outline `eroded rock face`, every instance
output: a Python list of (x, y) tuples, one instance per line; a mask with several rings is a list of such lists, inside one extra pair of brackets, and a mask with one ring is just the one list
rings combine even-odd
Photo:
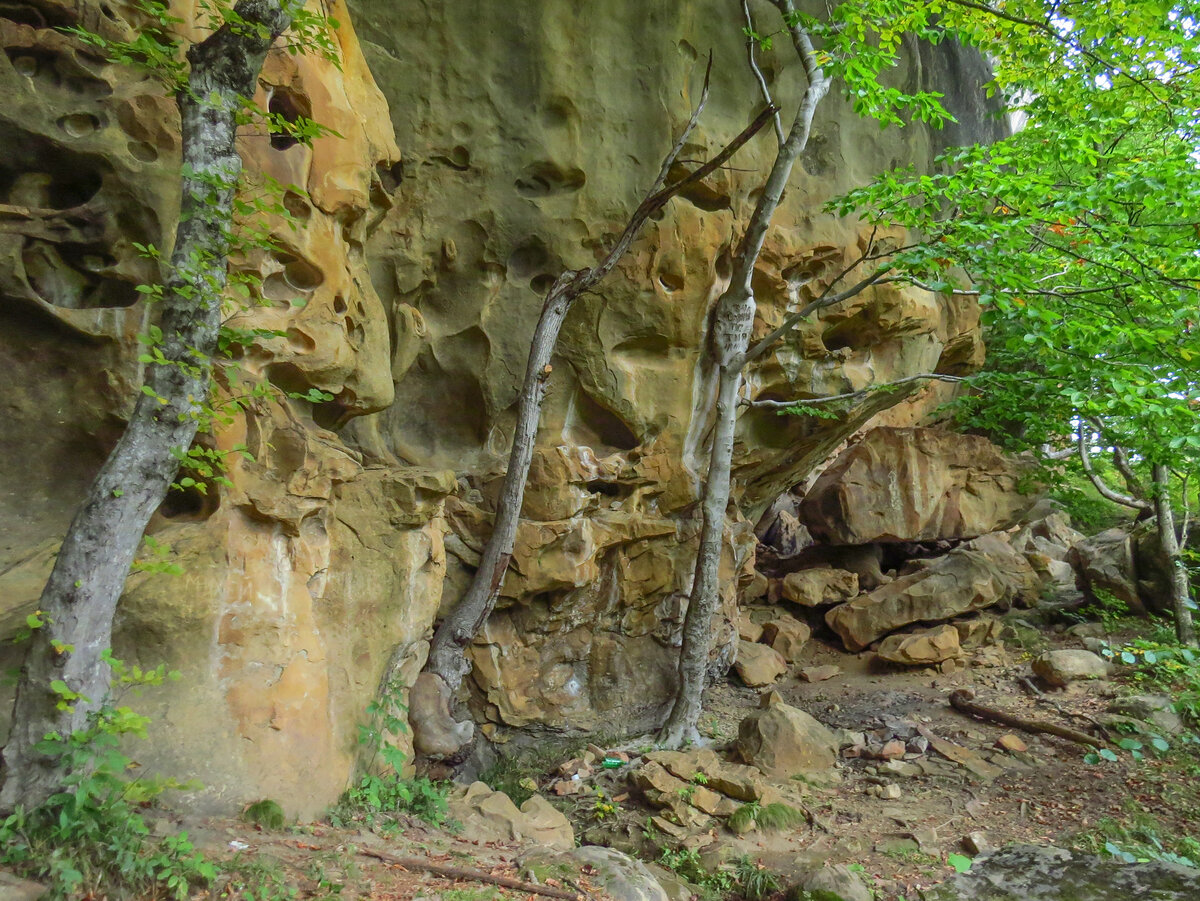
[[(661, 27), (648, 27), (643, 4), (577, 5), (566, 14), (546, 3), (430, 5), (357, 0), (348, 12), (335, 1), (342, 69), (310, 56), (271, 55), (257, 100), (280, 114), (305, 113), (339, 133), (304, 147), (249, 131), (242, 145), (248, 172), (304, 188), (282, 198), (299, 227), (269, 223), (282, 248), (233, 261), (262, 276), (261, 301), (230, 324), (263, 332), (240, 354), (241, 377), (293, 393), (328, 392), (331, 402), (265, 398), (210, 440), (225, 450), (245, 443), (255, 461), (233, 460), (230, 488), (169, 498), (150, 529), (185, 575), (133, 577), (122, 606), (116, 653), (144, 664), (173, 663), (185, 678), (143, 704), (164, 723), (143, 763), (206, 782), (205, 804), (229, 809), (250, 798), (277, 796), (301, 817), (335, 800), (353, 765), (355, 725), (383, 682), (402, 700), (423, 664), (434, 614), (460, 597), (486, 535), (540, 293), (563, 268), (591, 264), (622, 227), (690, 110), (708, 46), (716, 50), (712, 102), (686, 153), (701, 158), (740, 130), (759, 93), (744, 60), (737, 13), (716, 0), (663, 6)], [(597, 292), (582, 299), (568, 320), (553, 368), (522, 525), (501, 605), (472, 649), (471, 708), (489, 733), (539, 724), (565, 729), (654, 726), (673, 692), (680, 620), (690, 580), (712, 376), (701, 359), (709, 309), (727, 277), (728, 243), (750, 210), (774, 143), (763, 134), (705, 185), (671, 203)], [(140, 381), (135, 337), (151, 316), (133, 286), (160, 276), (131, 249), (133, 240), (169, 249), (177, 205), (174, 105), (153, 82), (104, 62), (52, 27), (77, 22), (122, 36), (135, 27), (88, 3), (45, 0), (0, 11), (1, 205), (18, 227), (0, 233), (0, 360), (23, 377), (10, 392), (0, 454), (26, 463), (0, 472), (0, 627), (19, 620), (36, 595), (77, 500), (117, 437)], [(747, 372), (747, 397), (809, 397), (852, 390), (922, 371), (967, 373), (981, 361), (977, 304), (967, 296), (944, 297), (886, 285), (823, 312)], [(867, 232), (820, 211), (824, 200), (890, 166), (925, 162), (941, 140), (918, 128), (882, 133), (831, 94), (766, 244), (755, 280), (761, 337), (862, 252)], [(734, 657), (737, 582), (751, 564), (753, 518), (870, 419), (902, 428), (923, 422), (953, 389), (937, 382), (907, 395), (877, 394), (836, 422), (750, 411), (740, 420), (711, 671), (722, 672)], [(987, 77), (979, 60), (928, 48), (900, 79), (940, 71), (963, 129), (987, 129), (987, 119), (963, 100)], [(782, 56), (769, 62), (780, 96), (799, 96), (801, 71)], [(199, 739), (186, 726), (200, 718), (214, 725)]]
[(800, 507), (802, 520), (812, 534), (831, 544), (861, 545), (873, 542), (916, 541), (974, 537), (1013, 526), (1036, 499), (1018, 491), (1019, 469), (984, 438), (935, 429), (876, 428), (837, 459), (813, 485)]
[[(387, 317), (366, 268), (367, 229), (392, 202), (382, 179), (400, 159), (382, 96), (369, 76), (344, 9), (334, 2), (342, 69), (319, 57), (272, 52), (261, 76), (258, 103), (284, 115), (306, 112), (338, 133), (301, 146), (248, 127), (241, 142), (249, 192), (260, 191), (263, 175), (304, 189), (281, 197), (298, 228), (273, 215), (265, 222), (281, 249), (232, 261), (235, 268), (259, 273), (261, 302), (234, 316), (232, 327), (264, 330), (240, 355), (238, 372), (218, 376), (218, 398), (266, 381), (276, 389), (204, 441), (221, 450), (244, 446), (254, 460), (230, 456), (230, 487), (170, 495), (148, 529), (184, 572), (179, 576), (133, 574), (119, 608), (114, 653), (132, 663), (178, 667), (184, 678), (140, 699), (139, 710), (155, 718), (151, 739), (137, 750), (145, 770), (198, 779), (208, 787), (189, 802), (201, 809), (233, 809), (251, 798), (278, 797), (291, 816), (312, 816), (334, 800), (346, 785), (356, 760), (356, 727), (385, 681), (399, 703), (425, 659), (428, 633), (444, 578), (442, 501), (456, 486), (452, 473), (365, 457), (334, 432), (347, 417), (386, 407), (393, 399)], [(1, 203), (6, 225), (0, 236), (0, 358), (23, 375), (7, 414), (2, 451), (30, 463), (0, 475), (1, 599), (6, 624), (33, 606), (74, 506), (122, 428), (140, 382), (135, 336), (154, 318), (134, 286), (159, 281), (160, 273), (137, 254), (133, 241), (169, 250), (178, 208), (178, 125), (173, 101), (153, 79), (106, 62), (55, 26), (79, 24), (115, 38), (128, 37), (140, 25), (105, 7), (50, 1), (0, 10)], [(316, 388), (335, 398), (320, 405), (283, 396)], [(186, 4), (173, 9), (191, 30), (196, 11)]]

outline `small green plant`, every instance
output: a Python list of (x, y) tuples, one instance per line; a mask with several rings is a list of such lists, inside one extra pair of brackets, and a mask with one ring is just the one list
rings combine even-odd
[(1077, 844), (1084, 850), (1106, 854), (1128, 863), (1152, 860), (1164, 861), (1194, 868), (1200, 863), (1200, 842), (1189, 836), (1164, 837), (1161, 827), (1156, 818), (1146, 813), (1135, 813), (1127, 824), (1110, 818), (1100, 819), (1091, 831), (1078, 837)]
[(753, 859), (746, 854), (735, 859), (733, 876), (736, 891), (748, 901), (760, 901), (780, 890), (781, 886), (777, 876), (765, 867), (761, 862)]
[(240, 852), (222, 866), (223, 871), (230, 877), (226, 889), (226, 896), (239, 898), (243, 901), (289, 901), (298, 897), (298, 888), (289, 883), (281, 863), (275, 858), (260, 854), (250, 856)]
[(596, 788), (596, 796), (591, 811), (592, 818), (598, 821), (602, 821), (616, 814), (620, 809), (619, 805), (600, 788)]
[(805, 813), (788, 805), (778, 802), (762, 805), (757, 802), (749, 802), (741, 806), (728, 819), (728, 827), (733, 831), (739, 833), (748, 831), (751, 825), (762, 831), (777, 831), (794, 827), (806, 820)]
[(686, 786), (682, 786), (676, 789), (676, 794), (686, 803), (690, 804), (697, 790), (697, 785), (688, 785)]
[(242, 813), (242, 819), (265, 830), (282, 830), (286, 824), (286, 819), (283, 809), (276, 801), (269, 799), (262, 799), (249, 805)]
[(711, 871), (706, 869), (699, 854), (695, 849), (681, 848), (675, 850), (663, 848), (657, 862), (661, 866), (672, 871), (679, 877), (701, 889), (701, 895), (706, 899), (719, 899), (735, 888), (734, 875), (729, 870), (721, 868)]
[[(111, 669), (116, 694), (111, 701), (90, 714), (87, 726), (66, 737), (51, 732), (38, 746), (39, 752), (57, 761), (66, 774), (63, 789), (32, 810), (18, 809), (0, 823), (0, 864), (33, 879), (46, 882), (52, 898), (119, 894), (165, 896), (183, 901), (195, 885), (210, 883), (217, 869), (196, 850), (185, 831), (155, 841), (139, 809), (167, 789), (198, 787), (168, 779), (127, 779), (131, 761), (119, 748), (123, 736), (145, 737), (148, 719), (119, 704), (122, 694), (178, 677), (161, 666), (150, 670), (124, 664), (105, 651), (103, 657)], [(56, 681), (50, 686), (63, 710), (88, 700)]]
[(1094, 589), (1095, 600), (1080, 607), (1078, 612), (1088, 620), (1101, 622), (1106, 632), (1111, 633), (1117, 630), (1131, 614), (1130, 609), (1127, 604), (1112, 593), (1103, 589)]
[(425, 777), (405, 778), (401, 776), (407, 758), (405, 753), (392, 742), (391, 736), (407, 732), (406, 707), (399, 699), (400, 685), (394, 681), (388, 683), (380, 698), (367, 706), (367, 721), (359, 726), (359, 745), (368, 752), (363, 773), (330, 814), (331, 821), (336, 825), (343, 825), (356, 820), (365, 820), (372, 826), (379, 815), (402, 813), (414, 815), (434, 826), (445, 825), (448, 813), (447, 784), (432, 781)]

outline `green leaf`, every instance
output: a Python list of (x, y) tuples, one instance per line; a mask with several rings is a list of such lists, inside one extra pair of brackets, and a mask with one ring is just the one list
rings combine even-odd
[(950, 853), (947, 858), (947, 864), (953, 868), (958, 873), (965, 873), (969, 871), (972, 865), (972, 859), (964, 855), (956, 853)]

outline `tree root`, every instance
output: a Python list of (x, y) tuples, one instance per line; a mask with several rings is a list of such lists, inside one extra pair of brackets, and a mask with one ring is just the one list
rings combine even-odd
[(1085, 733), (1055, 724), (1021, 718), (974, 702), (974, 693), (968, 690), (960, 689), (951, 693), (949, 700), (952, 707), (971, 716), (1019, 729), (1030, 733), (1050, 734), (1093, 747), (1103, 747), (1106, 742)]
[(359, 848), (358, 853), (407, 870), (424, 872), (452, 879), (461, 879), (490, 884), (523, 892), (570, 901), (580, 901), (586, 896), (577, 892), (523, 881), (515, 878), (497, 875), (473, 868), (444, 865), (421, 857), (401, 857), (368, 848)]

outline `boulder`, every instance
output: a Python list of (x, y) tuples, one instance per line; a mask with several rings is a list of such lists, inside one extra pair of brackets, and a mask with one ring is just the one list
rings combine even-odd
[(856, 574), (845, 570), (824, 566), (787, 574), (783, 579), (780, 593), (782, 598), (805, 607), (816, 607), (840, 603), (859, 594), (859, 580)]
[(884, 635), (912, 623), (941, 621), (969, 612), (995, 606), (1005, 606), (1019, 598), (1028, 600), (1037, 596), (1038, 582), (1028, 562), (1008, 544), (1002, 535), (993, 534), (965, 543), (944, 556), (927, 562), (923, 567), (827, 612), (826, 621), (849, 649), (857, 652)]
[(449, 799), (449, 816), (462, 824), (462, 837), (472, 841), (502, 841), (527, 840), (557, 849), (566, 850), (574, 847), (574, 835), (570, 822), (560, 811), (539, 795), (534, 795), (518, 809), (507, 794), (492, 789), (483, 782), (474, 782)]
[(962, 652), (958, 630), (951, 624), (910, 633), (899, 633), (891, 635), (884, 639), (877, 650), (878, 657), (888, 661), (908, 665), (930, 665), (961, 656)]
[(1132, 545), (1128, 530), (1121, 528), (1112, 528), (1077, 542), (1071, 547), (1068, 559), (1076, 574), (1079, 586), (1093, 600), (1097, 600), (1097, 591), (1107, 591), (1137, 612), (1145, 612), (1138, 594)]
[(1107, 679), (1111, 668), (1108, 662), (1093, 652), (1080, 649), (1059, 649), (1045, 652), (1035, 659), (1032, 665), (1033, 672), (1051, 686), (1064, 687), (1073, 682)]
[(802, 652), (811, 637), (812, 631), (808, 625), (784, 613), (763, 625), (761, 641), (767, 644), (781, 655), (787, 663), (797, 663)]
[(922, 895), (928, 901), (1081, 901), (1116, 901), (1126, 899), (1153, 899), (1157, 901), (1192, 901), (1200, 896), (1200, 870), (1162, 861), (1126, 863), (1109, 856), (1100, 856), (1048, 846), (1014, 845), (976, 857), (969, 872), (957, 875)]
[(751, 687), (762, 687), (773, 683), (787, 672), (787, 662), (781, 653), (766, 645), (740, 640), (738, 644), (738, 655), (734, 668), (744, 683)]
[(800, 506), (801, 520), (815, 537), (829, 544), (858, 545), (874, 542), (925, 541), (949, 538), (970, 538), (1013, 526), (1036, 500), (1018, 490), (1022, 470), (985, 438), (930, 428), (875, 428), (861, 441), (849, 448), (817, 479)]
[(789, 894), (790, 901), (810, 901), (810, 899), (840, 899), (840, 901), (871, 901), (875, 896), (874, 892), (859, 875), (851, 870), (844, 864), (827, 864), (805, 876)]
[(1143, 694), (1118, 698), (1111, 702), (1108, 711), (1143, 721), (1153, 728), (1168, 734), (1178, 734), (1184, 731), (1185, 725), (1174, 707), (1173, 701), (1169, 696), (1158, 694)]
[(1000, 641), (1006, 626), (997, 616), (985, 615), (954, 621), (953, 625), (958, 632), (960, 645), (965, 651), (993, 644)]
[(569, 850), (556, 854), (538, 851), (523, 858), (521, 862), (522, 871), (543, 881), (548, 877), (561, 877), (563, 866), (577, 873), (587, 868), (587, 880), (613, 901), (670, 901), (668, 894), (643, 863), (615, 849), (596, 845), (590, 845)]
[(839, 747), (837, 738), (827, 727), (800, 709), (781, 703), (774, 703), (767, 707), (753, 712), (740, 723), (737, 744), (738, 753), (746, 763), (756, 767), (769, 776), (784, 778), (803, 773), (826, 770), (835, 764)]
[(763, 627), (761, 624), (754, 622), (746, 610), (740, 610), (737, 623), (738, 635), (739, 639), (753, 643), (759, 642), (763, 634)]

